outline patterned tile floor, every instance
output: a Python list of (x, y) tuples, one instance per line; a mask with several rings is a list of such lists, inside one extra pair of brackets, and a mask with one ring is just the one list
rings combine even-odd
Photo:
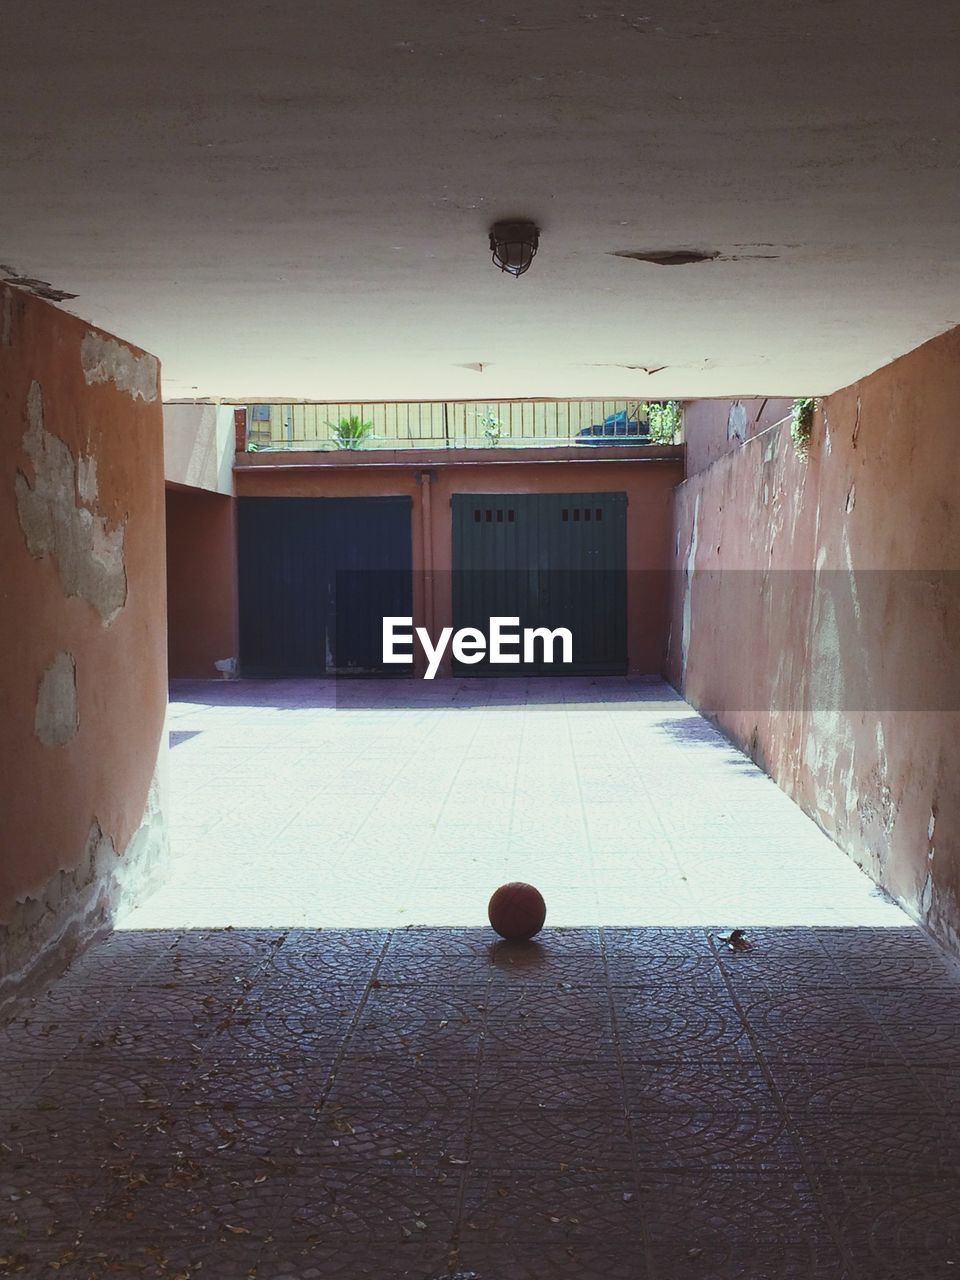
[[(176, 868), (172, 881), (0, 1033), (0, 1274), (75, 1278), (116, 1276), (287, 1279), (623, 1280), (938, 1277), (960, 1274), (960, 996), (957, 970), (749, 763), (664, 686), (613, 681), (477, 683), (339, 688), (299, 682), (178, 686), (171, 712)], [(512, 877), (535, 879), (548, 898), (548, 929), (530, 946), (499, 944), (482, 922), (490, 888)], [(755, 950), (732, 954), (718, 935), (731, 925), (746, 926)]]

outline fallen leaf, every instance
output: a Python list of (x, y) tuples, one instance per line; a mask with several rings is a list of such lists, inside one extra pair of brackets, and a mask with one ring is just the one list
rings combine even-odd
[(738, 928), (732, 930), (729, 934), (720, 937), (720, 941), (727, 945), (730, 950), (736, 952), (745, 952), (753, 949), (754, 945), (746, 936), (744, 930)]

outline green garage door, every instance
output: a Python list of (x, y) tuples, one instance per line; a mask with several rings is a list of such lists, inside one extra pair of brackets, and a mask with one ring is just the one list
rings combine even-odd
[(453, 607), (455, 628), (473, 626), (488, 634), (490, 616), (520, 617), (520, 627), (566, 627), (573, 635), (573, 664), (465, 665), (453, 664), (462, 674), (618, 674), (627, 670), (626, 583), (626, 493), (464, 494), (453, 496)]

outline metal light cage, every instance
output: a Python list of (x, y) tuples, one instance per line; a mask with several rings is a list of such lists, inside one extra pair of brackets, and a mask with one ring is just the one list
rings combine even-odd
[(534, 223), (527, 221), (497, 222), (490, 231), (489, 239), (493, 263), (501, 270), (517, 278), (528, 270), (538, 250), (539, 244), (539, 229)]

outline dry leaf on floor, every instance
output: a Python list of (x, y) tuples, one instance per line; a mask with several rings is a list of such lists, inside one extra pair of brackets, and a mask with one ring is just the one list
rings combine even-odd
[(730, 931), (729, 934), (720, 936), (719, 940), (725, 944), (731, 951), (740, 952), (753, 951), (754, 945), (746, 936), (744, 930), (738, 928)]

